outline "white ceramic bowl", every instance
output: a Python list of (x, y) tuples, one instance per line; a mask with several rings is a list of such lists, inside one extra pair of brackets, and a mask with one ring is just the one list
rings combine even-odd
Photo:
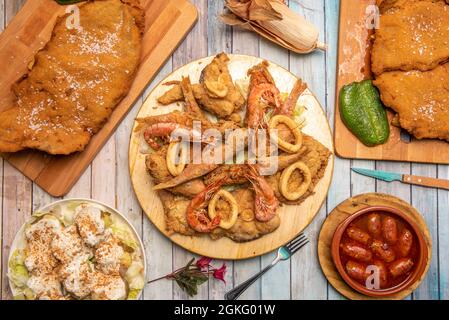
[[(121, 213), (117, 210), (99, 201), (94, 200), (85, 198), (75, 198), (71, 199), (65, 199), (54, 202), (46, 205), (34, 211), (37, 212), (48, 212), (53, 208), (58, 205), (63, 205), (68, 203), (75, 202), (91, 204), (97, 206), (106, 211), (117, 216), (129, 227), (138, 243), (140, 251), (144, 266), (144, 278), (146, 283), (147, 275), (147, 262), (144, 248), (143, 243), (139, 235), (133, 226), (127, 218)], [(8, 259), (8, 266), (12, 255), (15, 251), (17, 249), (23, 248), (22, 244), (26, 225), (33, 219), (33, 215), (28, 221), (23, 224), (17, 233), (11, 246), (11, 247)], [(10, 280), (9, 285), (11, 289), (13, 296), (17, 295), (15, 287)], [(140, 299), (142, 293), (142, 289), (137, 298)], [(8, 274), (9, 272), (9, 265), (8, 267)]]

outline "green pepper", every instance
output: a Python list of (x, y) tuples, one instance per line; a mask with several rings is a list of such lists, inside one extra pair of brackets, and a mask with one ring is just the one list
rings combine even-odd
[(85, 0), (56, 0), (56, 2), (62, 5), (72, 4), (84, 1), (87, 1)]
[(343, 87), (340, 92), (340, 114), (343, 121), (349, 129), (361, 142), (370, 147), (384, 143), (388, 140), (390, 131), (387, 115), (384, 107), (380, 99), (379, 93), (377, 89), (373, 84), (371, 80), (366, 80), (359, 82), (355, 82)]

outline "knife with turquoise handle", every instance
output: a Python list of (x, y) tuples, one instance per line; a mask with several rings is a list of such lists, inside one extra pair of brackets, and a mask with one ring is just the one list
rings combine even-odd
[(449, 180), (439, 179), (434, 178), (411, 175), (401, 174), (377, 170), (373, 170), (360, 168), (352, 168), (352, 172), (353, 171), (359, 174), (363, 175), (377, 179), (388, 182), (398, 181), (409, 184), (422, 186), (449, 190)]

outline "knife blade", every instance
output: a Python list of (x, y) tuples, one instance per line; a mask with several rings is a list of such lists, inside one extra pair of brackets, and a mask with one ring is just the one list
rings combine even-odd
[(398, 181), (409, 184), (422, 186), (427, 187), (437, 188), (449, 190), (449, 180), (440, 179), (428, 177), (417, 176), (413, 175), (401, 174), (377, 170), (373, 170), (360, 168), (352, 168), (351, 170), (359, 174), (363, 175), (384, 181), (389, 182)]

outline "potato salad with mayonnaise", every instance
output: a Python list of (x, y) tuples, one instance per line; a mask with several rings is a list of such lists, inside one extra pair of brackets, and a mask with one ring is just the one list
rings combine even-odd
[(10, 255), (8, 276), (16, 299), (43, 300), (90, 299), (101, 300), (113, 300), (136, 299), (145, 285), (145, 265), (140, 244), (135, 235), (124, 219), (99, 205), (74, 201), (55, 205), (47, 212), (38, 212), (34, 214), (32, 220), (23, 227), (17, 236)]

